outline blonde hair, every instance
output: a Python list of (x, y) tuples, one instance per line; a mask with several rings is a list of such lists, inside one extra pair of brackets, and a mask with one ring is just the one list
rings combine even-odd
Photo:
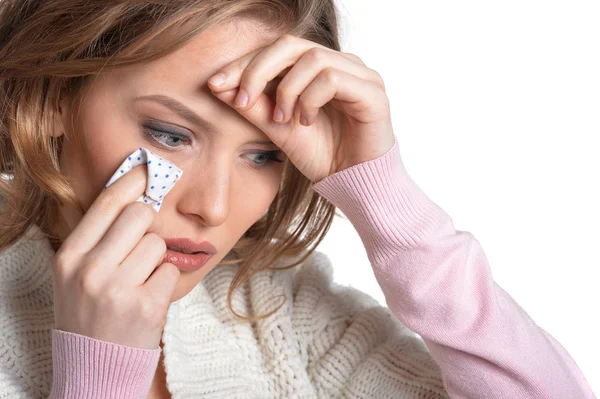
[[(52, 241), (57, 239), (49, 230), (57, 222), (58, 204), (79, 205), (68, 181), (60, 172), (59, 157), (63, 136), (55, 137), (49, 134), (53, 130), (52, 122), (62, 95), (76, 98), (81, 95), (89, 77), (99, 74), (105, 66), (117, 67), (148, 62), (170, 54), (203, 30), (236, 17), (249, 17), (271, 29), (311, 40), (334, 50), (340, 50), (335, 6), (332, 0), (160, 0), (151, 1), (129, 0), (46, 0), (42, 1), (0, 0), (0, 172), (10, 179), (0, 178), (0, 194), (7, 203), (0, 216), (0, 251), (12, 245), (35, 223)], [(276, 309), (263, 316), (242, 316), (232, 309), (232, 292), (256, 273), (272, 267), (282, 257), (301, 257), (283, 269), (288, 269), (301, 263), (314, 251), (329, 229), (335, 214), (335, 206), (311, 189), (312, 183), (290, 163), (286, 162), (281, 186), (267, 212), (249, 228), (232, 249), (237, 256), (232, 260), (223, 260), (222, 264), (240, 263), (240, 267), (229, 289), (227, 299), (228, 307), (236, 317), (253, 321), (267, 317), (279, 309), (287, 298)]]

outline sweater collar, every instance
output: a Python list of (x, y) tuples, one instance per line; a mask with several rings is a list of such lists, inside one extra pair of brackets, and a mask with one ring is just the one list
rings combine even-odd
[[(2, 278), (6, 284), (6, 288), (10, 291), (14, 290), (15, 293), (38, 289), (40, 285), (52, 280), (52, 266), (55, 254), (53, 249), (47, 236), (37, 225), (33, 224), (29, 228), (14, 244), (0, 252), (0, 262), (3, 275)], [(8, 295), (12, 295), (9, 291), (4, 293)]]

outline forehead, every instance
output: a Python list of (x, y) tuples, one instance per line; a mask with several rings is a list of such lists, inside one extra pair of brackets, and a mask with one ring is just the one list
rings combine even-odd
[(246, 54), (271, 43), (281, 34), (262, 26), (258, 21), (247, 18), (236, 18), (227, 23), (211, 27), (197, 35), (179, 49), (166, 56), (152, 62), (125, 68), (115, 74), (115, 78), (120, 79), (122, 84), (125, 79), (134, 84), (153, 87), (158, 89), (175, 90), (189, 89), (200, 90), (199, 84), (205, 84), (207, 79), (223, 67)]

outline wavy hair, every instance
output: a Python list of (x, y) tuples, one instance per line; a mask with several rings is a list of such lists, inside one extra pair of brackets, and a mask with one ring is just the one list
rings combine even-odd
[[(174, 52), (203, 30), (236, 17), (249, 17), (277, 32), (287, 33), (313, 41), (332, 49), (340, 51), (336, 10), (332, 0), (95, 0), (0, 0), (0, 174), (0, 193), (6, 205), (0, 214), (0, 251), (12, 245), (35, 223), (54, 243), (58, 238), (49, 231), (57, 221), (58, 205), (69, 204), (79, 206), (72, 187), (60, 171), (59, 156), (64, 135), (57, 137), (50, 135), (60, 99), (65, 95), (74, 98), (81, 96), (89, 78), (99, 74), (105, 66), (119, 67), (152, 61)], [(280, 189), (265, 214), (245, 232), (232, 249), (236, 256), (232, 260), (223, 259), (221, 264), (240, 264), (227, 295), (228, 307), (237, 318), (254, 321), (270, 316), (284, 304), (287, 298), (274, 310), (262, 316), (241, 316), (232, 307), (232, 295), (234, 290), (249, 280), (252, 275), (266, 269), (288, 269), (301, 263), (314, 251), (329, 229), (336, 212), (336, 207), (311, 189), (312, 182), (304, 176), (288, 161), (285, 165)], [(273, 268), (276, 261), (287, 256), (301, 259), (285, 267)]]

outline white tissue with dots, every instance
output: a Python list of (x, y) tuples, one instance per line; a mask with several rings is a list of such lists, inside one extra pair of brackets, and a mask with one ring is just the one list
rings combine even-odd
[(183, 171), (176, 166), (171, 162), (155, 154), (146, 148), (140, 147), (126, 158), (124, 162), (119, 166), (104, 188), (107, 188), (122, 176), (129, 172), (133, 168), (146, 162), (148, 174), (147, 185), (145, 192), (135, 201), (150, 204), (158, 213), (164, 198), (182, 175)]

